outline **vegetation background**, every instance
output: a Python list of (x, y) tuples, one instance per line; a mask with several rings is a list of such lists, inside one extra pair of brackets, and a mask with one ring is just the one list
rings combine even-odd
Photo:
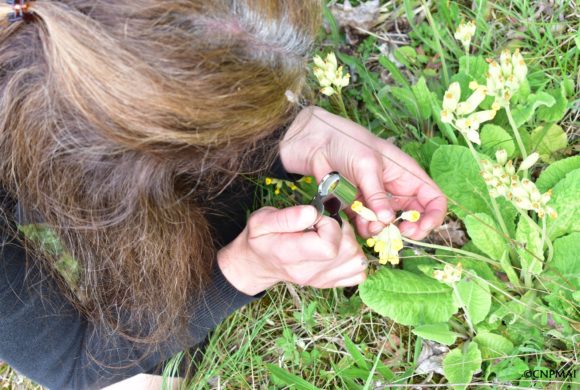
[[(474, 20), (478, 28), (470, 50), (483, 56), (496, 58), (503, 48), (520, 48), (529, 67), (530, 83), (555, 85), (566, 78), (573, 85), (563, 105), (563, 114), (558, 123), (566, 136), (566, 142), (553, 153), (553, 161), (577, 155), (580, 111), (580, 57), (579, 6), (573, 1), (542, 0), (490, 1), (483, 0), (467, 1), (431, 0), (433, 1), (352, 1), (327, 1), (325, 7), (325, 27), (320, 36), (319, 55), (333, 50), (351, 76), (351, 84), (342, 91), (344, 107), (338, 106), (320, 93), (315, 103), (340, 114), (345, 109), (349, 117), (384, 138), (390, 138), (427, 168), (425, 150), (435, 150), (443, 139), (436, 122), (422, 114), (406, 88), (415, 84), (422, 76), (430, 90), (442, 96), (459, 64), (464, 49), (452, 36), (461, 20)], [(320, 290), (281, 284), (272, 290), (262, 299), (235, 313), (215, 330), (195, 375), (188, 387), (194, 389), (273, 389), (282, 388), (305, 389), (380, 389), (406, 387), (421, 388), (446, 387), (446, 381), (439, 371), (444, 347), (422, 341), (408, 326), (400, 325), (374, 312), (364, 305), (355, 288)], [(472, 386), (480, 388), (580, 388), (580, 377), (568, 380), (522, 381), (523, 370), (541, 361), (560, 367), (578, 367), (579, 336), (574, 346), (556, 336), (536, 349), (530, 346), (498, 359), (489, 358), (486, 371), (476, 371)], [(256, 207), (267, 204), (281, 207), (305, 202), (312, 193), (315, 183), (304, 180), (294, 186), (284, 183), (278, 187), (260, 182), (261, 190), (256, 196)], [(427, 242), (461, 248), (468, 240), (463, 223), (451, 214), (445, 223), (427, 238)], [(0, 366), (2, 389), (41, 389), (5, 365)], [(402, 253), (401, 259), (418, 257), (411, 247)], [(572, 303), (570, 316), (580, 321), (577, 303)], [(428, 360), (431, 368), (419, 372), (418, 366)], [(490, 372), (490, 366), (508, 365)], [(313, 90), (317, 90), (316, 80), (311, 78)], [(542, 337), (531, 332), (529, 338)], [(524, 332), (515, 327), (512, 332)], [(544, 169), (551, 162), (544, 161)]]

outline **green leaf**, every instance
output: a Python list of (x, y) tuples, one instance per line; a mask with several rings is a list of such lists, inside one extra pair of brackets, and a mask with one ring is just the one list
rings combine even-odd
[(413, 47), (409, 46), (402, 46), (393, 51), (393, 55), (395, 59), (408, 68), (417, 61), (417, 52)]
[(430, 92), (426, 84), (424, 77), (421, 77), (418, 81), (412, 88), (413, 93), (417, 102), (419, 111), (420, 118), (424, 120), (428, 119), (431, 115)]
[(454, 349), (447, 354), (443, 361), (443, 370), (450, 386), (455, 389), (465, 389), (472, 379), (474, 373), (481, 367), (482, 361), (481, 354), (476, 343), (472, 342), (467, 347), (464, 353), (464, 346)]
[(421, 117), (418, 104), (413, 93), (411, 89), (404, 88), (398, 87), (391, 87), (390, 91), (395, 98), (401, 103), (407, 111), (409, 117), (417, 119)]
[(457, 333), (450, 331), (448, 323), (438, 323), (436, 324), (430, 324), (419, 326), (412, 330), (414, 334), (425, 339), (434, 341), (448, 346), (454, 344), (457, 337)]
[(432, 177), (449, 199), (449, 209), (458, 216), (463, 219), (469, 214), (478, 213), (490, 213), (486, 201), (488, 198), (486, 185), (480, 175), (478, 166), (470, 152), (466, 147), (454, 145), (445, 145), (438, 148), (433, 155), (430, 169)]
[(381, 55), (379, 58), (379, 63), (388, 71), (395, 82), (401, 86), (405, 87), (410, 88), (410, 84), (397, 67), (396, 65), (385, 56)]
[(518, 128), (530, 120), (533, 116), (537, 108), (543, 106), (552, 107), (555, 103), (555, 99), (549, 94), (545, 92), (537, 92), (536, 94), (532, 94), (528, 96), (526, 104), (522, 108), (518, 108), (513, 110), (513, 118), (515, 123)]
[(355, 363), (358, 368), (365, 369), (368, 376), (368, 371), (370, 367), (366, 360), (358, 348), (350, 338), (344, 334), (343, 339), (345, 343), (345, 347), (353, 359)]
[(553, 124), (552, 126), (546, 125), (538, 127), (532, 131), (531, 135), (532, 145), (532, 149), (537, 151), (540, 155), (541, 159), (546, 162), (553, 162), (552, 154), (557, 151), (567, 147), (568, 143), (566, 134), (559, 125)]
[(576, 169), (580, 168), (580, 156), (575, 156), (560, 160), (559, 160), (549, 165), (540, 175), (535, 183), (540, 192), (544, 192), (553, 187), (570, 172)]
[(480, 135), (482, 148), (485, 153), (493, 156), (498, 149), (505, 149), (509, 157), (513, 156), (516, 149), (514, 141), (511, 135), (506, 130), (499, 126), (491, 124), (486, 124), (482, 129)]
[(364, 303), (378, 313), (404, 325), (419, 325), (440, 322), (445, 322), (458, 310), (452, 298), (452, 290), (446, 285), (428, 277), (401, 270), (395, 270), (384, 267), (370, 276), (364, 283), (359, 286), (360, 295)]
[(479, 332), (474, 340), (478, 345), (481, 351), (482, 357), (485, 359), (493, 359), (505, 357), (509, 355), (513, 351), (514, 347), (513, 343), (508, 339), (500, 335), (488, 332)]
[(506, 245), (505, 241), (499, 232), (500, 231), (495, 222), (488, 214), (476, 213), (477, 214), (465, 216), (464, 220), (467, 231), (475, 246), (494, 260), (500, 260), (506, 251)]
[(427, 138), (424, 142), (421, 147), (421, 151), (427, 168), (429, 167), (434, 153), (439, 147), (439, 146), (449, 144), (444, 138), (440, 137), (433, 137), (431, 138)]
[[(483, 56), (473, 56), (463, 56), (459, 58), (459, 71), (469, 75), (474, 80), (481, 84), (486, 84), (486, 79), (485, 75), (488, 70), (488, 65)], [(469, 60), (469, 73), (467, 70), (467, 63)]]
[(489, 312), (491, 307), (491, 296), (488, 285), (484, 283), (478, 283), (473, 280), (461, 280), (456, 286), (459, 296), (471, 321), (474, 325), (484, 320)]
[(287, 385), (292, 386), (293, 389), (306, 390), (318, 390), (319, 388), (313, 385), (302, 378), (295, 375), (282, 368), (279, 367), (272, 364), (266, 364), (266, 366), (271, 375), (277, 378), (278, 380)]
[(534, 275), (538, 275), (542, 273), (544, 257), (541, 239), (537, 226), (533, 226), (531, 221), (526, 218), (521, 218), (518, 224), (515, 240), (524, 247), (517, 246), (516, 251), (519, 256), (523, 269)]
[(574, 285), (576, 289), (580, 289), (580, 261), (577, 260), (580, 252), (580, 233), (572, 233), (572, 234), (565, 236), (554, 241), (554, 256), (547, 266), (549, 271), (558, 270), (558, 276), (563, 276)]
[(580, 195), (580, 169), (576, 169), (566, 175), (564, 179), (559, 182), (553, 189), (552, 198), (548, 204), (558, 212), (558, 217), (554, 220), (547, 218), (549, 237), (553, 240), (568, 233), (576, 232), (580, 231)]
[(557, 122), (561, 120), (564, 116), (567, 110), (568, 102), (566, 95), (566, 87), (563, 81), (558, 88), (552, 89), (547, 92), (555, 98), (555, 104), (551, 107), (539, 107), (537, 114), (537, 119), (548, 122)]

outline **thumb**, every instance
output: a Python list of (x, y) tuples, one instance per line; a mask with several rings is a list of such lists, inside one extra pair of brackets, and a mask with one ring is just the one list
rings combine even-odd
[(281, 209), (266, 207), (261, 209), (253, 215), (248, 222), (251, 237), (257, 237), (263, 235), (275, 233), (286, 233), (299, 232), (312, 226), (317, 221), (318, 213), (315, 207), (310, 205), (302, 205)]

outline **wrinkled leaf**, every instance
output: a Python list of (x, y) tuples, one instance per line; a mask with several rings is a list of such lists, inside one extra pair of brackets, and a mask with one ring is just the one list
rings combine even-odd
[(488, 285), (484, 283), (478, 283), (473, 280), (467, 281), (462, 279), (457, 285), (457, 289), (461, 302), (456, 302), (459, 304), (462, 302), (473, 325), (474, 325), (484, 320), (489, 312), (491, 307), (491, 296)]
[(580, 231), (580, 195), (580, 169), (576, 169), (565, 176), (553, 189), (552, 199), (549, 204), (558, 212), (558, 217), (554, 220), (547, 218), (549, 236), (553, 240), (568, 233), (576, 232)]
[(482, 355), (483, 359), (494, 359), (508, 356), (512, 351), (514, 347), (513, 343), (508, 339), (500, 335), (495, 334), (490, 332), (479, 332), (474, 340), (478, 345)]
[(506, 150), (508, 156), (513, 156), (516, 149), (514, 141), (511, 135), (506, 130), (499, 126), (491, 124), (486, 124), (482, 129), (480, 134), (482, 150), (489, 155), (494, 156), (496, 151), (500, 149)]
[(481, 367), (482, 361), (481, 354), (476, 343), (471, 342), (463, 352), (464, 346), (459, 347), (450, 351), (443, 361), (443, 369), (450, 386), (455, 389), (465, 389), (472, 379), (474, 373)]
[(429, 277), (401, 270), (395, 270), (384, 267), (375, 273), (369, 276), (367, 280), (359, 286), (360, 295), (364, 303), (379, 314), (386, 316), (403, 325), (419, 325), (440, 322), (445, 322), (457, 311), (457, 307), (453, 301), (451, 288)]
[(464, 220), (467, 231), (475, 246), (494, 260), (500, 260), (506, 251), (506, 245), (505, 241), (501, 235), (500, 231), (495, 222), (489, 215), (481, 213), (475, 213), (477, 214), (465, 216)]
[(547, 125), (538, 127), (532, 131), (531, 136), (532, 149), (537, 151), (540, 155), (541, 159), (546, 162), (553, 162), (552, 154), (562, 149), (567, 147), (568, 143), (566, 134), (559, 125), (554, 124), (550, 126)]
[(532, 94), (528, 96), (526, 104), (522, 108), (518, 108), (513, 110), (513, 118), (515, 123), (518, 128), (530, 120), (533, 116), (537, 108), (542, 106), (551, 107), (555, 104), (555, 99), (549, 94), (545, 92), (537, 92), (536, 94)]
[(557, 161), (549, 165), (540, 175), (535, 184), (540, 191), (544, 192), (553, 187), (570, 172), (576, 169), (580, 168), (580, 156), (575, 156)]

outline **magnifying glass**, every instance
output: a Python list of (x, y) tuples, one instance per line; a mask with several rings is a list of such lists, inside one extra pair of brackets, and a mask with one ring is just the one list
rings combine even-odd
[(316, 208), (319, 214), (318, 218), (314, 224), (309, 230), (315, 230), (316, 223), (321, 219), (323, 215), (329, 216), (336, 220), (342, 228), (342, 219), (339, 214), (340, 211), (350, 206), (356, 200), (357, 192), (357, 187), (337, 172), (333, 171), (324, 176), (319, 184), (317, 193), (310, 204)]

